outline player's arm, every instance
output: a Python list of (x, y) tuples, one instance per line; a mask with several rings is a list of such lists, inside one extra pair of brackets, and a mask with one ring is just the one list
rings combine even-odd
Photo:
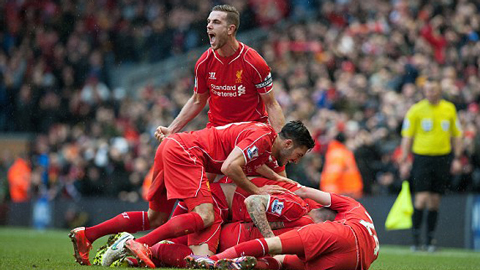
[(302, 186), (301, 188), (294, 192), (294, 193), (302, 198), (309, 198), (326, 207), (330, 207), (331, 203), (331, 194), (317, 189), (315, 189), (308, 187)]
[(246, 161), (243, 155), (242, 151), (239, 147), (235, 147), (229, 155), (222, 165), (221, 170), (224, 175), (232, 179), (235, 184), (247, 192), (251, 194), (264, 194), (283, 193), (286, 189), (279, 186), (273, 185), (267, 185), (259, 188), (249, 180), (245, 173), (244, 174), (243, 168), (246, 164)]
[(269, 92), (261, 95), (261, 97), (265, 105), (268, 115), (270, 123), (276, 132), (280, 132), (281, 130), (285, 124), (285, 118), (281, 107), (275, 98), (273, 90)]
[(246, 162), (244, 158), (243, 153), (241, 149), (236, 146), (229, 155), (222, 165), (221, 170), (224, 175), (232, 179), (236, 185), (251, 194), (259, 194), (260, 190), (257, 186), (250, 182), (243, 170), (244, 165), (245, 166)]
[(263, 236), (266, 238), (274, 237), (275, 236), (269, 223), (267, 219), (266, 210), (269, 199), (269, 195), (251, 195), (245, 199), (245, 204), (248, 212), (253, 222)]
[(274, 180), (277, 181), (283, 181), (288, 182), (294, 184), (298, 184), (298, 183), (286, 177), (286, 175), (285, 171), (281, 171), (280, 173), (277, 173), (267, 166), (267, 165), (264, 164), (255, 170), (260, 175), (268, 179)]
[(169, 126), (168, 128), (174, 133), (179, 131), (184, 128), (186, 124), (187, 124), (201, 112), (205, 106), (209, 97), (209, 93), (207, 92), (205, 93), (194, 93), (190, 99), (187, 102), (182, 109), (179, 114)]
[(180, 112), (171, 124), (167, 127), (160, 126), (156, 129), (155, 134), (155, 138), (160, 142), (162, 142), (164, 138), (172, 134), (176, 133), (182, 129), (194, 118), (200, 113), (205, 106), (209, 96), (208, 92), (200, 94), (201, 93), (194, 93), (192, 97), (189, 99)]

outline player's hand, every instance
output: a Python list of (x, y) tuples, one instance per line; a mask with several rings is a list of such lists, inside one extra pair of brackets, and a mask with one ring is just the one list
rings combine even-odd
[(276, 194), (282, 194), (286, 192), (288, 190), (284, 188), (277, 185), (266, 185), (264, 186), (259, 188), (258, 196), (259, 195)]
[(277, 178), (277, 181), (290, 183), (291, 184), (296, 185), (299, 183), (295, 181), (286, 177), (280, 176), (282, 177)]
[(161, 126), (158, 126), (156, 130), (154, 134), (154, 135), (157, 140), (157, 141), (161, 143), (165, 138), (171, 134), (172, 134), (172, 132), (169, 128)]

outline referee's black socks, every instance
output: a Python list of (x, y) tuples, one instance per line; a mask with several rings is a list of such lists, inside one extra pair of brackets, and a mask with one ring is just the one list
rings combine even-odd
[(430, 245), (432, 245), (432, 240), (434, 239), (434, 235), (437, 222), (438, 218), (438, 210), (429, 210), (427, 213), (427, 243), (426, 241), (427, 246)]
[(413, 228), (412, 226), (413, 244), (416, 246), (420, 246), (420, 239), (421, 227), (423, 216), (423, 209), (420, 209), (414, 208), (414, 212), (412, 218), (412, 222)]

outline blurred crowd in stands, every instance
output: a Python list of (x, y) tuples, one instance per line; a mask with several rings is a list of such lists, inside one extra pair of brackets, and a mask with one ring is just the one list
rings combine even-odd
[[(207, 44), (206, 19), (212, 6), (219, 3), (233, 4), (241, 13), (241, 32), (260, 26), (269, 30), (268, 39), (257, 49), (271, 67), (274, 80), (274, 90), (288, 120), (303, 120), (317, 139), (317, 146), (300, 165), (287, 167), (288, 176), (308, 186), (318, 187), (328, 143), (340, 133), (345, 137), (345, 145), (354, 153), (363, 181), (363, 195), (395, 194), (401, 186), (396, 161), (402, 120), (408, 108), (422, 97), (421, 89), (426, 77), (437, 77), (441, 82), (446, 99), (455, 103), (464, 132), (463, 174), (453, 179), (448, 190), (452, 192), (480, 192), (480, 41), (480, 4), (464, 0), (423, 1), (403, 0), (354, 0), (316, 1), (298, 0), (152, 1), (111, 0), (91, 1), (2, 1), (0, 22), (0, 132), (28, 132), (36, 134), (30, 152), (23, 156), (30, 168), (26, 199), (43, 193), (51, 199), (61, 197), (77, 199), (83, 196), (110, 196), (129, 201), (139, 201), (143, 182), (152, 164), (157, 144), (152, 135), (157, 125), (168, 125), (193, 92), (193, 73), (174, 83), (160, 87), (149, 85), (141, 89), (130, 89), (139, 93), (137, 100), (112, 89), (109, 72), (114, 65), (156, 62)], [(3, 152), (0, 156), (1, 196), (8, 196), (6, 175), (13, 163), (21, 167), (9, 153)], [(188, 129), (201, 129), (208, 120), (204, 112), (189, 125)]]

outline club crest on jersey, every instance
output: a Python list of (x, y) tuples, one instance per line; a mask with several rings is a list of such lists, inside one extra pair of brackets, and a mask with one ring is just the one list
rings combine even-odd
[(216, 76), (216, 72), (209, 72), (209, 79), (216, 80), (215, 74)]
[(242, 83), (242, 79), (243, 69), (242, 70), (238, 70), (236, 73), (236, 83)]
[(282, 202), (278, 200), (274, 200), (272, 203), (271, 212), (274, 214), (281, 215), (284, 207), (284, 202)]
[(247, 149), (247, 153), (249, 160), (251, 160), (258, 157), (259, 156), (258, 152), (258, 148), (255, 146), (252, 147)]

